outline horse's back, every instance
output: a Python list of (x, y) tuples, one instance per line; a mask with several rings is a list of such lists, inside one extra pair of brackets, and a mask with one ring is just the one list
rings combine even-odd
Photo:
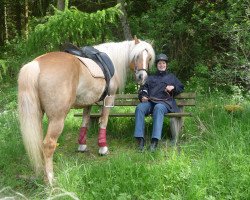
[(55, 71), (58, 72), (64, 72), (66, 71), (67, 73), (76, 71), (77, 70), (79, 69), (77, 67), (78, 63), (78, 59), (74, 56), (70, 54), (63, 52), (52, 52), (45, 54), (38, 57), (34, 60), (38, 61), (41, 71), (41, 72), (46, 71), (44, 72), (54, 73)]

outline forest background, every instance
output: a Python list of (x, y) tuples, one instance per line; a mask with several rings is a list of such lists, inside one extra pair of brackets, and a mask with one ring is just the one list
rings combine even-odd
[[(0, 81), (8, 81), (15, 80), (21, 65), (31, 60), (36, 56), (49, 51), (60, 49), (60, 45), (69, 42), (79, 46), (92, 45), (109, 41), (120, 41), (132, 39), (133, 34), (144, 40), (149, 40), (153, 42), (156, 53), (164, 52), (169, 56), (171, 68), (183, 82), (187, 81), (199, 92), (204, 92), (208, 89), (221, 89), (227, 92), (249, 92), (250, 84), (249, 66), (250, 48), (250, 6), (247, 0), (208, 1), (186, 0), (146, 0), (128, 1), (120, 0), (116, 1), (106, 0), (101, 1), (61, 0), (41, 0), (37, 1), (25, 0), (1, 0), (0, 8), (1, 12), (0, 19)], [(119, 9), (125, 11), (125, 15), (120, 15)], [(115, 5), (120, 2), (120, 8)]]
[[(250, 89), (250, 0), (101, 0), (0, 0), (0, 198), (27, 199), (188, 199), (250, 199)], [(185, 91), (197, 92), (196, 106), (186, 110), (193, 113), (193, 117), (185, 117), (185, 125), (180, 136), (178, 150), (167, 147), (168, 138), (164, 133), (159, 151), (154, 154), (147, 152), (138, 155), (133, 138), (134, 118), (110, 118), (107, 130), (107, 135), (111, 154), (106, 157), (99, 157), (96, 152), (97, 125), (93, 123), (89, 132), (90, 154), (75, 154), (76, 140), (81, 120), (73, 117), (75, 109), (69, 113), (54, 157), (55, 165), (56, 185), (52, 188), (47, 186), (41, 177), (35, 178), (23, 146), (17, 117), (17, 76), (21, 66), (43, 53), (60, 50), (64, 42), (70, 42), (78, 46), (94, 45), (105, 42), (131, 40), (135, 34), (141, 40), (151, 41), (157, 54), (163, 52), (170, 58), (169, 69), (185, 84)], [(133, 76), (131, 72), (124, 92), (134, 93), (137, 89), (133, 80)], [(152, 128), (152, 121), (147, 120), (147, 138)], [(164, 123), (164, 131), (169, 123), (167, 119)], [(48, 124), (45, 118), (44, 127)]]

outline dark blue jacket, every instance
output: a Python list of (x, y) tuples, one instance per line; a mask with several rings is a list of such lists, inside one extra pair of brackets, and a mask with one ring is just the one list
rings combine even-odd
[[(150, 98), (149, 99), (149, 101), (157, 103), (161, 103), (165, 105), (167, 105), (166, 106), (170, 112), (179, 112), (179, 109), (174, 98), (174, 96), (178, 95), (180, 93), (184, 90), (184, 85), (178, 80), (174, 74), (170, 73), (166, 72), (168, 71), (163, 72), (157, 71), (156, 75), (152, 75), (148, 76), (148, 78), (146, 82), (142, 87), (141, 85), (138, 95), (140, 102), (143, 96)], [(169, 93), (165, 92), (166, 85), (170, 85), (174, 86), (174, 89)]]

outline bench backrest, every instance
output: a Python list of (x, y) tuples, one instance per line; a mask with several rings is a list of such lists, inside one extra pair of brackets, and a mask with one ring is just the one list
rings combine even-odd
[[(114, 105), (117, 106), (134, 106), (138, 105), (139, 101), (138, 98), (138, 94), (117, 94), (115, 100)], [(196, 94), (192, 92), (185, 92), (187, 93), (182, 93), (176, 96), (175, 97), (177, 104), (179, 107), (184, 106), (195, 106), (195, 102)], [(97, 105), (103, 105), (103, 104), (102, 100), (101, 102), (98, 102)]]

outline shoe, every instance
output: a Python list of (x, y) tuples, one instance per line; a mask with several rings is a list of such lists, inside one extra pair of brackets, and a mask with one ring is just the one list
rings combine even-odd
[(157, 148), (158, 143), (158, 139), (154, 138), (151, 140), (150, 150), (151, 152), (155, 152)]
[(144, 145), (145, 141), (144, 143), (144, 138), (140, 137), (138, 138), (137, 139), (138, 145), (138, 149), (139, 151), (143, 151), (144, 149)]

